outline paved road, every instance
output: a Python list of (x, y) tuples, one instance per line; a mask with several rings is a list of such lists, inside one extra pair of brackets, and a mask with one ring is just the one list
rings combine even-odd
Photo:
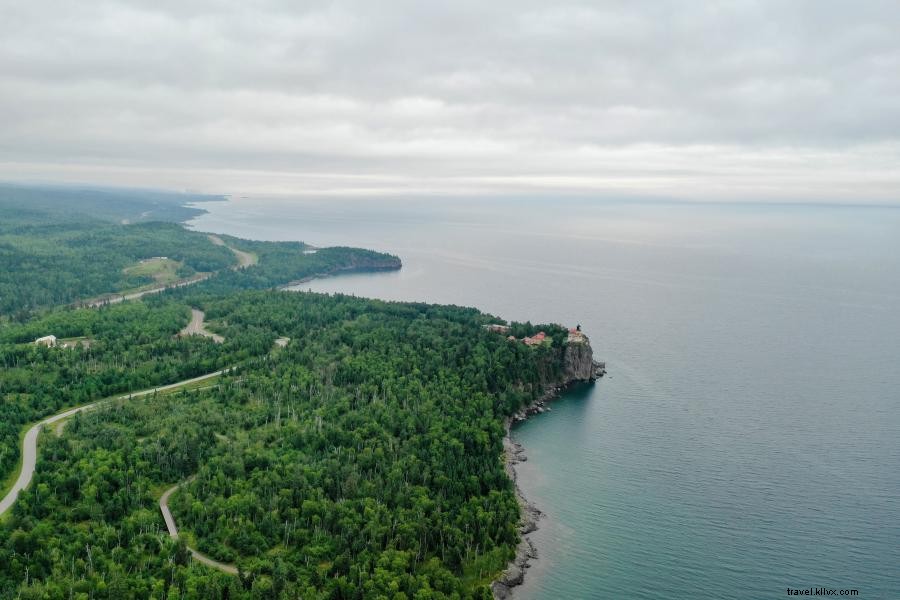
[(212, 274), (202, 274), (173, 284), (154, 287), (139, 292), (135, 292), (123, 295), (112, 295), (83, 302), (79, 305), (87, 307), (94, 308), (110, 304), (116, 304), (124, 301), (137, 299), (147, 295), (156, 294), (171, 289), (183, 287), (195, 284), (210, 278)]
[[(177, 484), (165, 491), (160, 499), (159, 504), (168, 532), (173, 539), (178, 539), (178, 534), (177, 527), (168, 505), (169, 497), (179, 488), (181, 484)], [(217, 561), (202, 553), (192, 548), (187, 547), (194, 559), (206, 565), (219, 570), (225, 573), (235, 575), (238, 573), (237, 569), (234, 565)], [(185, 483), (193, 479), (189, 478)]]
[[(44, 426), (51, 425), (81, 412), (90, 410), (110, 401), (110, 399), (104, 399), (93, 403), (70, 409), (47, 418), (32, 426), (26, 433), (22, 448), (22, 469), (18, 478), (9, 491), (0, 501), (0, 517), (12, 507), (18, 497), (20, 491), (28, 487), (32, 480), (36, 466), (37, 444), (39, 433)], [(116, 397), (111, 400), (126, 399), (148, 395), (160, 391), (175, 389), (183, 386), (213, 378), (230, 370), (225, 369), (173, 384), (158, 387)]]

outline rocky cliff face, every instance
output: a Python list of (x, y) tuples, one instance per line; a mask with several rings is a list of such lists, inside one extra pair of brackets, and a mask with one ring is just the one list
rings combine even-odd
[(495, 600), (510, 600), (512, 596), (512, 589), (523, 582), (526, 570), (537, 556), (537, 550), (531, 540), (526, 536), (537, 529), (537, 523), (542, 514), (535, 506), (527, 501), (518, 485), (517, 478), (514, 466), (518, 463), (527, 460), (522, 447), (509, 438), (509, 428), (511, 423), (526, 419), (531, 415), (549, 410), (547, 403), (557, 397), (562, 390), (575, 383), (583, 381), (593, 381), (605, 375), (605, 363), (600, 363), (593, 360), (593, 350), (586, 335), (579, 340), (568, 342), (563, 351), (561, 380), (547, 386), (543, 395), (530, 406), (522, 410), (507, 421), (507, 434), (504, 440), (507, 474), (514, 483), (516, 495), (520, 505), (522, 516), (519, 526), (521, 537), (515, 556), (506, 569), (490, 586)]
[(576, 381), (589, 381), (594, 380), (603, 375), (603, 364), (593, 361), (593, 352), (588, 339), (585, 336), (581, 342), (571, 342), (566, 345), (563, 358), (564, 379), (563, 384), (567, 384)]
[(354, 256), (349, 264), (340, 269), (343, 270), (368, 271), (396, 270), (402, 268), (402, 262), (398, 257), (392, 256), (362, 256), (358, 257)]
[(525, 407), (512, 417), (512, 422), (522, 421), (534, 414), (542, 413), (549, 409), (548, 403), (557, 398), (564, 389), (578, 382), (594, 381), (605, 374), (605, 363), (593, 361), (593, 350), (587, 337), (583, 336), (581, 340), (567, 343), (562, 352), (562, 372), (559, 380), (545, 382), (543, 394), (529, 406)]

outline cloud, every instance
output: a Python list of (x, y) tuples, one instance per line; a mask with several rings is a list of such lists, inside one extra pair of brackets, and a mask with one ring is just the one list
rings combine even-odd
[(897, 2), (768, 1), (571, 3), (499, 0), (491, 3), (353, 2), (243, 2), (105, 1), (87, 3), (35, 0), (4, 5), (0, 34), (0, 178), (91, 179), (97, 182), (201, 188), (218, 192), (349, 193), (645, 193), (693, 197), (900, 201), (900, 42), (894, 24), (900, 21)]

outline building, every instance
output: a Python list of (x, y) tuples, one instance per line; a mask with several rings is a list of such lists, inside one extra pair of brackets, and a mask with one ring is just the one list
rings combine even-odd
[(582, 331), (580, 325), (575, 328), (570, 328), (568, 331), (568, 337), (567, 341), (570, 343), (574, 342), (578, 343), (582, 343), (586, 341), (586, 337)]
[(509, 332), (509, 326), (500, 324), (489, 324), (484, 326), (487, 330), (494, 333), (505, 334)]
[(49, 347), (57, 347), (57, 337), (53, 335), (49, 335), (36, 339), (34, 343), (37, 345), (43, 345)]
[(540, 332), (531, 337), (527, 337), (523, 338), (523, 342), (527, 345), (532, 346), (540, 345), (544, 343), (546, 339), (546, 335), (544, 331), (540, 331)]

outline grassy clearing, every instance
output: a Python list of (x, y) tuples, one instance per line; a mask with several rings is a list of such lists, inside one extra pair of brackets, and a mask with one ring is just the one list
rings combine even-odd
[(175, 388), (158, 392), (158, 394), (163, 395), (178, 393), (185, 391), (198, 391), (204, 389), (212, 388), (218, 385), (218, 381), (221, 377), (221, 375), (217, 375), (201, 381), (197, 381)]
[(163, 285), (174, 283), (180, 279), (177, 273), (183, 263), (168, 258), (157, 257), (143, 260), (137, 264), (123, 270), (128, 275), (149, 277), (153, 278), (156, 284)]
[(57, 340), (58, 345), (65, 348), (88, 348), (93, 344), (95, 340), (86, 336), (77, 336), (79, 337), (61, 338)]
[(63, 419), (53, 424), (53, 430), (57, 437), (61, 437), (64, 431), (65, 427), (69, 421), (69, 419)]
[(155, 486), (151, 486), (149, 489), (150, 494), (158, 501), (160, 500), (165, 491), (172, 487), (173, 483), (161, 483)]

